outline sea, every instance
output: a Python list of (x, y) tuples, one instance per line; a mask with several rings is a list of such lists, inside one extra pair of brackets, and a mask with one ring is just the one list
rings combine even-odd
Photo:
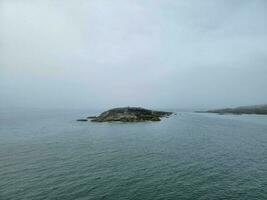
[(113, 200), (267, 200), (267, 116), (253, 115), (223, 115), (176, 111), (176, 114), (159, 122), (119, 123), (105, 123), (79, 122), (75, 120), (99, 113), (88, 110), (43, 110), (39, 109), (25, 110), (0, 110), (0, 200), (96, 200), (100, 199)]

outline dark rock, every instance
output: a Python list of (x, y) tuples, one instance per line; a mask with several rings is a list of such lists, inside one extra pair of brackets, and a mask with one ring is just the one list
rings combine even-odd
[(89, 121), (87, 119), (78, 119), (76, 120), (82, 122)]
[(93, 119), (97, 117), (95, 116), (91, 116), (87, 117), (87, 119)]
[(116, 121), (125, 122), (135, 122), (154, 121), (160, 121), (160, 118), (170, 116), (173, 112), (156, 111), (151, 110), (138, 107), (125, 107), (121, 108), (115, 108), (102, 113), (99, 116), (92, 118), (91, 122), (112, 122)]

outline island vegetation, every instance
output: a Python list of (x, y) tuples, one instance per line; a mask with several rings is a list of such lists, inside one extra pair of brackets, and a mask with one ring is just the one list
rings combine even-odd
[(102, 113), (98, 116), (91, 116), (86, 118), (88, 119), (80, 119), (76, 121), (83, 121), (102, 122), (113, 122), (117, 121), (122, 122), (134, 122), (155, 121), (160, 121), (162, 117), (167, 117), (169, 116), (173, 113), (171, 112), (159, 111), (155, 111), (139, 107), (120, 107), (122, 108), (117, 108), (111, 109)]

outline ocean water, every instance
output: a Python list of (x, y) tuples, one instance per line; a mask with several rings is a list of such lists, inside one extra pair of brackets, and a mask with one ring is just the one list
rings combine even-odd
[(160, 122), (130, 123), (103, 123), (77, 122), (76, 119), (88, 116), (96, 113), (88, 111), (47, 111), (35, 110), (31, 111), (0, 111), (0, 200), (78, 200), (97, 199), (118, 200), (122, 199), (143, 200), (175, 199), (196, 200), (267, 200), (267, 116), (245, 115), (238, 116), (232, 115), (203, 114), (186, 112), (179, 112), (175, 115)]

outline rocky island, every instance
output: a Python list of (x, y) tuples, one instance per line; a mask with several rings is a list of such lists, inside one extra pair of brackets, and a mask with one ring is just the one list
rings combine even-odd
[(93, 122), (113, 122), (117, 121), (122, 122), (134, 122), (155, 121), (160, 121), (162, 117), (167, 117), (169, 116), (173, 113), (171, 112), (159, 111), (155, 111), (139, 107), (124, 107), (120, 108), (117, 108), (111, 109), (102, 113), (98, 116), (89, 117), (86, 119), (80, 119), (76, 121), (89, 121), (89, 120)]
[(230, 108), (218, 109), (205, 111), (203, 112), (209, 113), (226, 114), (254, 114), (263, 115), (267, 115), (267, 104), (263, 105), (259, 105), (249, 106), (243, 106), (234, 108)]

